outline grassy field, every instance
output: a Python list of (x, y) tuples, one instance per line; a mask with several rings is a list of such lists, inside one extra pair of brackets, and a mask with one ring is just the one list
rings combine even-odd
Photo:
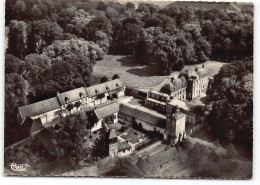
[[(164, 79), (168, 79), (171, 75), (165, 76), (161, 76), (157, 75), (155, 71), (151, 66), (142, 65), (134, 63), (134, 56), (124, 56), (106, 55), (103, 60), (97, 62), (93, 69), (93, 73), (96, 80), (97, 79), (103, 76), (110, 78), (116, 73), (120, 76), (122, 80), (127, 86), (134, 87), (149, 87), (157, 85), (161, 83)], [(224, 63), (213, 61), (206, 61), (205, 66), (211, 75), (216, 74)], [(202, 64), (197, 65), (188, 65), (183, 69), (193, 69), (197, 66), (201, 66)], [(174, 72), (172, 75), (180, 73), (178, 72)]]

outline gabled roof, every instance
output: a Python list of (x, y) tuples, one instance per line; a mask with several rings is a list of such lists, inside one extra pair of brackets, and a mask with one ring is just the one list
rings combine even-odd
[(141, 120), (145, 122), (149, 123), (155, 126), (162, 127), (160, 128), (165, 128), (165, 123), (166, 117), (163, 115), (149, 109), (141, 106), (135, 106), (128, 104), (120, 104), (119, 111), (120, 112), (122, 113), (130, 116)]
[(45, 129), (43, 126), (40, 118), (34, 119), (34, 120), (28, 117), (22, 122), (21, 128), (23, 129), (25, 133), (30, 134), (36, 131), (39, 131)]
[(121, 151), (123, 151), (131, 149), (131, 147), (128, 143), (127, 141), (122, 141), (124, 142), (119, 142), (118, 145), (118, 149), (119, 153)]
[(110, 129), (109, 138), (110, 139), (117, 138), (117, 134), (116, 134), (114, 129)]
[(186, 79), (185, 78), (181, 76), (182, 77), (174, 78), (174, 79), (172, 82), (171, 80), (162, 87), (160, 91), (164, 93), (169, 94), (177, 90), (178, 89), (183, 87), (183, 83), (184, 84), (186, 83)]
[(119, 111), (119, 103), (112, 103), (114, 104), (110, 104), (95, 110), (94, 111), (98, 119), (101, 119), (113, 114)]
[(23, 120), (27, 118), (25, 117), (31, 117), (45, 113), (56, 109), (60, 108), (60, 105), (58, 101), (57, 97), (53, 97), (55, 98), (52, 98), (38, 102), (21, 107), (18, 108), (21, 116)]
[(90, 97), (96, 96), (96, 95), (111, 91), (112, 91), (119, 88), (123, 87), (124, 85), (122, 81), (118, 79), (114, 79), (116, 80), (113, 80), (103, 83), (92, 86), (85, 88), (88, 95)]
[(81, 88), (78, 88), (68, 91), (62, 93), (58, 93), (57, 96), (60, 103), (62, 105), (66, 104), (66, 98), (68, 101), (68, 103), (76, 101), (81, 99), (81, 95), (83, 99), (84, 98), (88, 96), (87, 95), (86, 91), (84, 87), (79, 87)]

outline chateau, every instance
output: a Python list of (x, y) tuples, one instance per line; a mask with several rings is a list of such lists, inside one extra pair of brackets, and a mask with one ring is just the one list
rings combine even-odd
[[(58, 92), (56, 97), (21, 107), (20, 106), (18, 116), (21, 125), (32, 124), (32, 127), (43, 128), (40, 124), (50, 126), (48, 124), (74, 113), (84, 113), (88, 117), (92, 117), (92, 126), (90, 130), (93, 134), (97, 133), (104, 123), (109, 130), (109, 153), (110, 157), (121, 157), (132, 154), (150, 142), (146, 134), (150, 134), (155, 135), (173, 145), (186, 138), (188, 127), (194, 127), (198, 122), (196, 112), (194, 112), (194, 105), (189, 104), (187, 100), (191, 100), (201, 95), (207, 89), (208, 81), (208, 74), (203, 65), (201, 69), (195, 68), (195, 71), (187, 70), (181, 72), (179, 76), (171, 77), (168, 83), (164, 84), (159, 91), (151, 90), (146, 93), (146, 98), (143, 104), (133, 104), (129, 101), (136, 100), (131, 96), (125, 96), (125, 87), (122, 81), (117, 79), (89, 87), (82, 87), (69, 91), (61, 93)], [(32, 137), (37, 132), (32, 128), (27, 129), (33, 130)]]

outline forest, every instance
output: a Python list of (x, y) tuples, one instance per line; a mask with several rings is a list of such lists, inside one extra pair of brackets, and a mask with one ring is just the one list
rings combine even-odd
[(132, 2), (121, 4), (117, 2), (97, 2), (82, 0), (7, 0), (6, 5), (6, 25), (9, 29), (8, 36), (8, 46), (5, 57), (5, 121), (6, 125), (5, 140), (7, 145), (20, 139), (13, 136), (19, 135), (19, 129), (15, 129), (17, 122), (15, 116), (17, 107), (52, 97), (58, 92), (62, 92), (82, 86), (90, 86), (93, 82), (92, 75), (93, 65), (106, 54), (135, 55), (137, 63), (156, 66), (159, 75), (166, 75), (172, 72), (181, 70), (185, 65), (202, 63), (210, 59), (229, 63), (235, 60), (240, 60), (253, 55), (253, 9), (245, 9), (238, 11), (228, 11), (221, 9), (200, 9), (189, 6), (178, 6), (171, 4), (163, 8), (150, 3), (140, 3), (137, 8)]

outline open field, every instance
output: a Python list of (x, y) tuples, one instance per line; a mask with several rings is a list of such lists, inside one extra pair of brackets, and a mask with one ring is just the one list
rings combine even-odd
[[(116, 72), (120, 76), (122, 80), (127, 86), (134, 87), (145, 87), (150, 88), (159, 84), (164, 83), (164, 81), (168, 79), (171, 75), (160, 76), (156, 74), (155, 70), (151, 66), (136, 64), (134, 61), (134, 56), (124, 56), (106, 55), (103, 60), (97, 61), (96, 65), (93, 68), (93, 73), (96, 78), (99, 77), (106, 76), (110, 79)], [(220, 68), (225, 63), (213, 61), (206, 61), (205, 66), (209, 72), (212, 76), (218, 72)], [(188, 65), (183, 69), (193, 69), (197, 66), (201, 66), (202, 64), (196, 65)], [(178, 72), (173, 72), (172, 75), (180, 73)]]
[(142, 65), (141, 65), (134, 63), (134, 56), (122, 56), (106, 55), (103, 60), (99, 61), (98, 60), (96, 64), (93, 68), (93, 74), (96, 76), (106, 76), (110, 78), (116, 73), (120, 76), (122, 80), (127, 86), (136, 87), (151, 86), (159, 84), (162, 80), (166, 78), (167, 76), (157, 76), (150, 66)]

